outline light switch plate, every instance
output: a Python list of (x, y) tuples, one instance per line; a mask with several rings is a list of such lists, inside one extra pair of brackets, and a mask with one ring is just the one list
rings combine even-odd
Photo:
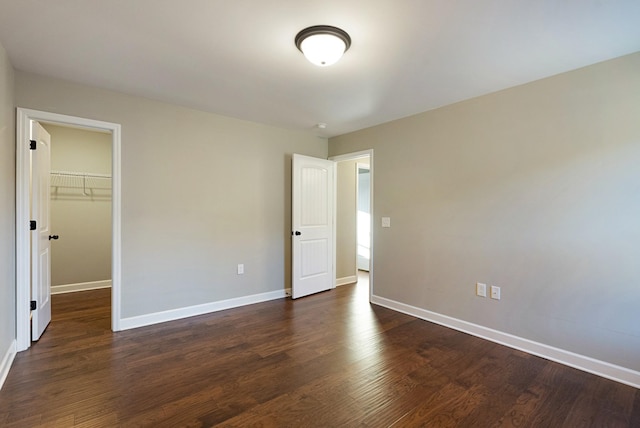
[(390, 228), (391, 226), (391, 222), (390, 217), (382, 217), (381, 220), (381, 226), (384, 228)]
[(244, 274), (244, 264), (238, 264), (237, 267), (237, 274), (240, 275)]
[(482, 297), (486, 297), (486, 284), (477, 282), (479, 283), (476, 283), (476, 295)]

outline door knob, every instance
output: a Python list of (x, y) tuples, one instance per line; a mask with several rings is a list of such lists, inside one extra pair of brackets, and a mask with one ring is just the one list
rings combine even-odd
[(49, 235), (48, 239), (51, 240), (57, 240), (59, 239), (59, 235)]
[(293, 233), (297, 236), (300, 236), (301, 234), (301, 232), (299, 231), (295, 231), (295, 233)]

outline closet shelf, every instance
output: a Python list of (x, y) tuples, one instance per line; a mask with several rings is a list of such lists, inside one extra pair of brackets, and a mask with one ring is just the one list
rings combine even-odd
[(99, 174), (86, 172), (66, 171), (56, 171), (52, 170), (50, 174), (51, 180), (50, 185), (52, 189), (55, 188), (56, 193), (59, 188), (69, 188), (82, 189), (82, 193), (86, 196), (92, 195), (94, 190), (103, 190), (101, 191), (111, 190), (111, 175), (105, 174)]

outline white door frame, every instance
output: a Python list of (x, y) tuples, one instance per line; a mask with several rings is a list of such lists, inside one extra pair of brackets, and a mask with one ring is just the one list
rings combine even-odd
[[(369, 167), (370, 171), (370, 214), (371, 218), (370, 225), (370, 235), (371, 239), (370, 244), (369, 296), (369, 302), (372, 299), (374, 287), (374, 235), (373, 231), (374, 223), (374, 212), (373, 210), (374, 204), (374, 150), (373, 149), (366, 150), (329, 157), (329, 160), (336, 162), (354, 160), (368, 156), (370, 163)], [(336, 206), (337, 198), (334, 204), (334, 210)], [(337, 192), (334, 192), (334, 199), (336, 196)], [(334, 222), (334, 235), (336, 228)]]
[(112, 136), (112, 311), (112, 331), (120, 331), (121, 307), (121, 126), (118, 124), (71, 116), (22, 108), (17, 108), (16, 145), (16, 329), (17, 351), (23, 351), (29, 348), (31, 344), (30, 317), (30, 232), (29, 228), (30, 212), (30, 195), (29, 186), (30, 174), (29, 129), (31, 120), (65, 126), (110, 132)]

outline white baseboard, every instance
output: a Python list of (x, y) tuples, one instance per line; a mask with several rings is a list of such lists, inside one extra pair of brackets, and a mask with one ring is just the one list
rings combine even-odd
[(16, 340), (13, 340), (10, 345), (5, 354), (0, 362), (0, 389), (1, 389), (7, 377), (12, 364), (15, 358), (17, 350), (17, 344)]
[(112, 280), (104, 280), (102, 281), (97, 281), (81, 283), (70, 284), (51, 286), (51, 294), (60, 294), (80, 291), (84, 291), (105, 288), (111, 288), (112, 284)]
[(640, 372), (606, 362), (540, 343), (458, 319), (395, 301), (374, 295), (371, 299), (371, 303), (460, 331), (553, 361), (618, 382), (640, 389)]
[(336, 286), (340, 286), (355, 283), (357, 282), (357, 275), (352, 275), (354, 276), (349, 276), (341, 278), (337, 278), (336, 281)]
[(287, 296), (287, 290), (281, 290), (258, 294), (240, 297), (183, 308), (170, 310), (149, 314), (134, 317), (124, 318), (120, 319), (120, 330), (126, 330), (190, 317), (219, 311), (262, 302), (284, 298)]

